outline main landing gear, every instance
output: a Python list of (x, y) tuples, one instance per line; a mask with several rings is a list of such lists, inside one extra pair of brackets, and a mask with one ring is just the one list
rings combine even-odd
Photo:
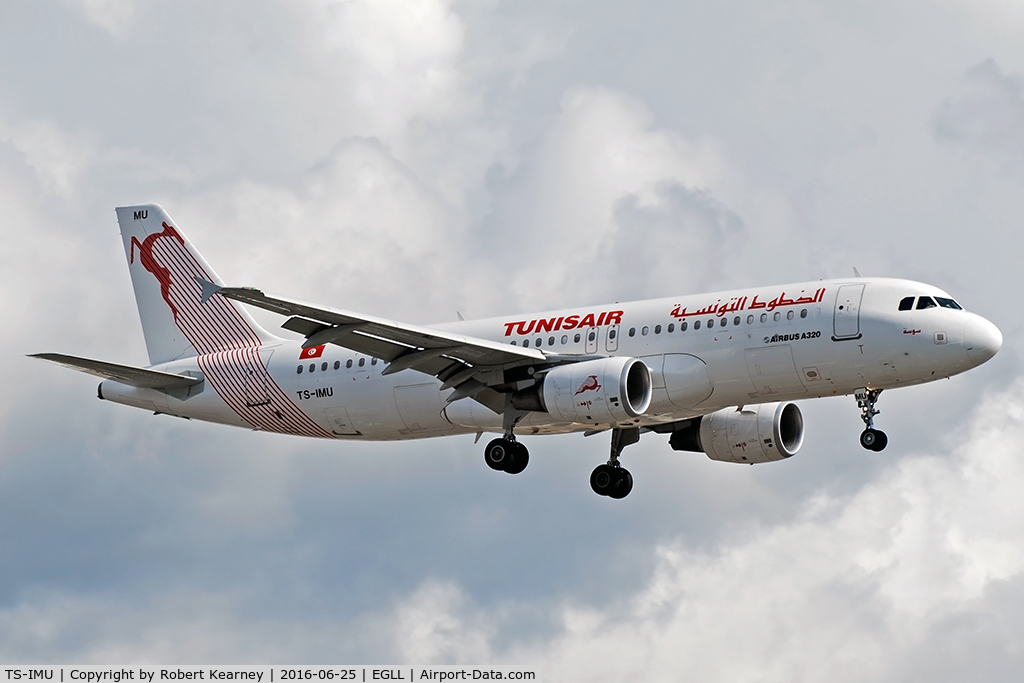
[(524, 445), (517, 441), (514, 435), (514, 426), (528, 413), (514, 408), (508, 400), (503, 416), (504, 436), (493, 440), (488, 443), (484, 451), (484, 460), (491, 469), (512, 474), (518, 474), (525, 470), (529, 462), (529, 451)]
[(631, 473), (619, 464), (619, 455), (625, 446), (638, 442), (640, 437), (639, 428), (627, 428), (623, 429), (615, 428), (612, 432), (610, 459), (607, 463), (597, 466), (592, 473), (590, 479), (591, 487), (596, 494), (620, 500), (629, 494), (633, 486), (633, 481)]
[(529, 461), (529, 453), (527, 448), (521, 443), (515, 440), (514, 436), (510, 435), (495, 439), (488, 443), (484, 452), (485, 461), (491, 469), (512, 474), (519, 474), (525, 469)]
[(867, 428), (860, 434), (860, 444), (866, 449), (878, 452), (882, 451), (887, 445), (887, 436), (883, 431), (874, 429), (873, 420), (880, 412), (874, 408), (882, 389), (869, 390), (865, 388), (855, 390), (854, 395), (861, 410), (861, 417)]

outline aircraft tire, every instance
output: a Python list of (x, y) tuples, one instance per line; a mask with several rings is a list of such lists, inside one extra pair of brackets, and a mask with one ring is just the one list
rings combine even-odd
[(626, 497), (631, 491), (633, 487), (633, 480), (629, 471), (624, 468), (618, 468), (616, 474), (617, 476), (611, 491), (607, 495), (614, 499), (621, 499)]
[(607, 464), (603, 464), (596, 467), (593, 471), (590, 478), (590, 483), (593, 491), (599, 495), (608, 496), (613, 489), (617, 480), (615, 469)]
[(866, 449), (878, 452), (884, 449), (887, 444), (887, 437), (883, 431), (872, 429), (865, 429), (860, 436), (860, 444)]
[(485, 461), (492, 470), (501, 471), (505, 471), (514, 458), (514, 442), (503, 438), (497, 438), (488, 443), (485, 449), (484, 454)]
[(524, 444), (517, 442), (512, 442), (511, 458), (508, 462), (504, 471), (513, 475), (518, 474), (525, 470), (529, 462), (529, 452)]

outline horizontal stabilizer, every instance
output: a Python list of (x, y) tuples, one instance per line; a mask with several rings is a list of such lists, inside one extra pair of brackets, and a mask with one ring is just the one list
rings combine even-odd
[(162, 390), (170, 390), (183, 389), (201, 383), (204, 379), (170, 373), (61, 354), (51, 353), (30, 354), (30, 357), (38, 358), (103, 378), (113, 380), (129, 386)]

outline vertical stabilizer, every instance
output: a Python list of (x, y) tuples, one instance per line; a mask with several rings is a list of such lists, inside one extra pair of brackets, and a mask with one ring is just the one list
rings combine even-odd
[(215, 295), (203, 301), (202, 279), (222, 286), (222, 281), (159, 205), (149, 204), (116, 209), (151, 364), (228, 349), (259, 346), (276, 338), (261, 328), (238, 303)]

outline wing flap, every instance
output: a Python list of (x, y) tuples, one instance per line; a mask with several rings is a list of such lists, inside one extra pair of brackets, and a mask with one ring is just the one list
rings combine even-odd
[(30, 354), (30, 357), (38, 358), (99, 377), (116, 381), (129, 386), (162, 390), (173, 390), (186, 388), (203, 382), (202, 378), (193, 377), (164, 372), (56, 353)]

